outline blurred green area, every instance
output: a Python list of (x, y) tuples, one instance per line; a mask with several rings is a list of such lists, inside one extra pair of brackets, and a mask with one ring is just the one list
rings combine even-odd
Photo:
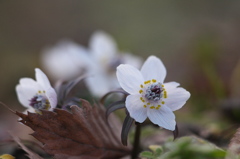
[[(89, 0), (79, 1), (75, 0), (67, 1), (62, 0), (42, 1), (32, 1), (28, 0), (20, 1), (9, 0), (0, 2), (0, 73), (1, 77), (0, 84), (0, 100), (10, 106), (12, 109), (22, 111), (24, 109), (17, 100), (15, 92), (15, 87), (21, 77), (34, 77), (34, 67), (41, 67), (39, 56), (43, 48), (47, 46), (56, 44), (61, 39), (71, 39), (80, 44), (87, 46), (90, 37), (93, 32), (97, 30), (101, 30), (105, 31), (114, 37), (119, 46), (120, 50), (127, 51), (145, 58), (151, 55), (155, 55), (162, 59), (167, 69), (168, 73), (166, 81), (177, 81), (191, 93), (191, 98), (183, 108), (176, 113), (178, 123), (183, 126), (179, 126), (180, 131), (185, 131), (185, 128), (197, 135), (215, 142), (226, 138), (225, 147), (240, 120), (240, 84), (239, 80), (240, 74), (240, 29), (240, 1), (233, 0), (193, 1), (188, 0), (178, 1), (174, 0), (168, 1), (129, 1), (125, 0), (121, 1), (115, 1), (105, 0), (99, 1)], [(16, 131), (15, 127), (17, 118), (12, 119), (14, 115), (1, 106), (0, 117), (0, 131), (12, 130)], [(188, 125), (194, 125), (198, 129), (191, 130)], [(2, 135), (6, 133), (0, 133), (0, 137), (5, 135)]]
[(168, 142), (162, 146), (154, 145), (150, 145), (149, 147), (152, 152), (148, 151), (146, 151), (142, 152), (140, 156), (144, 159), (195, 159), (224, 159), (226, 155), (226, 152), (212, 144), (209, 143), (199, 138), (191, 136), (187, 137), (185, 137), (178, 139), (174, 142), (170, 141)]

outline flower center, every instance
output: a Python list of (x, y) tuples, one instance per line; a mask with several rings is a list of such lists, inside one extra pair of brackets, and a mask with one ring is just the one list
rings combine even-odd
[(39, 112), (39, 109), (43, 109), (48, 110), (50, 107), (50, 103), (45, 94), (45, 91), (41, 92), (43, 91), (38, 91), (38, 92), (35, 96), (34, 95), (32, 99), (30, 99), (30, 106), (31, 106), (37, 111), (35, 112)]
[(153, 84), (151, 85), (146, 89), (145, 98), (150, 101), (159, 101), (162, 96), (161, 94), (162, 90), (162, 88), (160, 84), (160, 83), (156, 84)]
[(164, 85), (159, 82), (158, 82), (154, 79), (151, 80), (145, 81), (144, 84), (142, 84), (141, 83), (139, 92), (141, 95), (140, 99), (143, 103), (143, 107), (146, 108), (154, 109), (158, 109), (163, 105), (165, 104), (164, 98), (165, 100), (167, 97), (167, 92), (164, 87)]

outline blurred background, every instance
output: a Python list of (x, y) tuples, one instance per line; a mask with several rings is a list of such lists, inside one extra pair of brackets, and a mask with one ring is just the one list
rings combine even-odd
[[(183, 108), (176, 113), (180, 131), (186, 134), (192, 132), (219, 144), (224, 139), (228, 140), (232, 133), (237, 128), (240, 121), (240, 31), (240, 1), (234, 0), (191, 1), (187, 0), (178, 1), (174, 0), (168, 1), (129, 1), (125, 0), (119, 1), (104, 0), (100, 1), (87, 0), (83, 1), (74, 0), (68, 1), (61, 0), (43, 1), (17, 1), (9, 0), (0, 2), (0, 100), (14, 110), (23, 111), (24, 109), (17, 100), (15, 87), (21, 77), (29, 77), (34, 78), (34, 67), (42, 68), (39, 57), (45, 47), (54, 45), (62, 39), (68, 39), (88, 47), (89, 38), (95, 30), (102, 30), (110, 34), (116, 41), (120, 50), (128, 51), (145, 59), (150, 55), (155, 55), (162, 59), (167, 69), (168, 73), (166, 81), (177, 81), (191, 93), (191, 98)], [(0, 141), (6, 138), (7, 130), (12, 131), (22, 138), (28, 138), (30, 130), (17, 122), (18, 117), (0, 105)], [(6, 147), (0, 144), (1, 148)]]

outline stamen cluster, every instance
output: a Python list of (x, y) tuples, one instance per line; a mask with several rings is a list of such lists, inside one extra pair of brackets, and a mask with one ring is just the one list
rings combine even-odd
[(34, 96), (33, 97), (30, 101), (30, 106), (31, 106), (35, 109), (39, 110), (40, 109), (44, 109), (48, 110), (50, 108), (50, 104), (46, 96), (44, 95), (45, 91), (44, 90), (42, 94), (42, 91), (39, 91), (38, 94), (37, 94)]

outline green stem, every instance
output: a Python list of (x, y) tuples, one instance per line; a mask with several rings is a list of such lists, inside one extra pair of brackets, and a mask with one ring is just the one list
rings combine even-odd
[(140, 151), (140, 146), (139, 145), (140, 141), (141, 129), (141, 124), (137, 122), (135, 123), (136, 125), (136, 127), (134, 139), (133, 149), (132, 152), (131, 159), (136, 159), (137, 158)]

